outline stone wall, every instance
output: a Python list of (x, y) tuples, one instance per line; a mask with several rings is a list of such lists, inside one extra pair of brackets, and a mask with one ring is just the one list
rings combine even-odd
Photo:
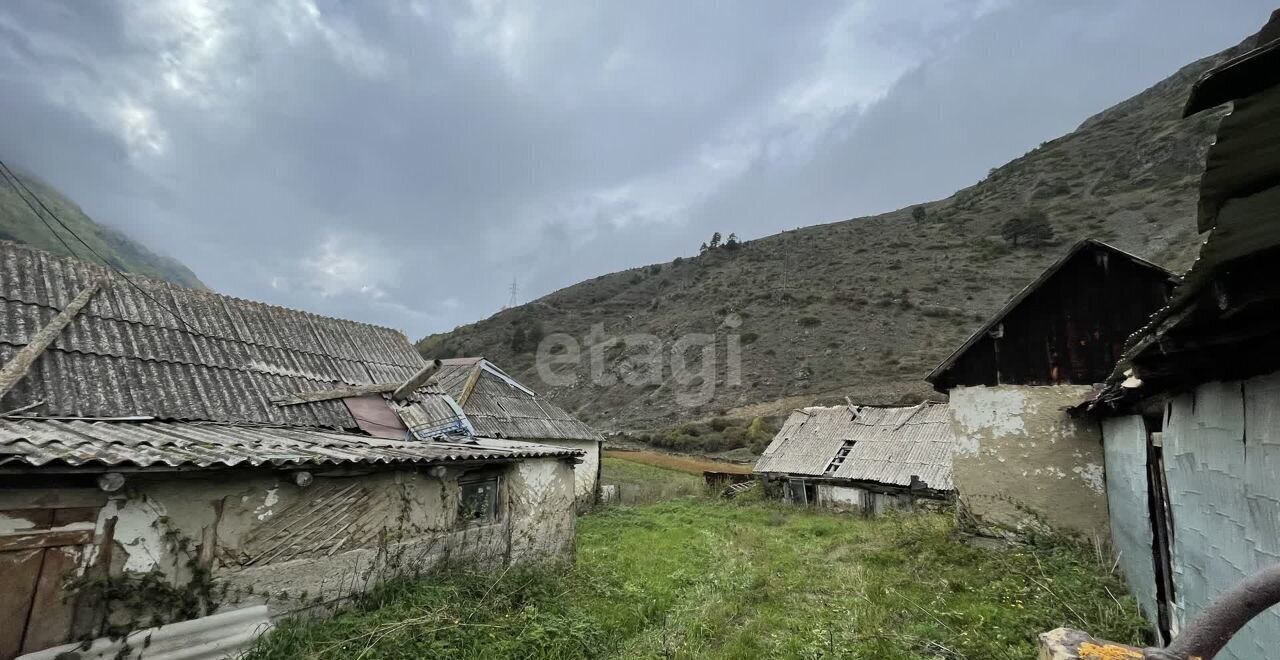
[(957, 445), (953, 459), (954, 482), (963, 511), (973, 515), (984, 531), (995, 533), (1017, 533), (1043, 526), (1100, 540), (1107, 538), (1109, 531), (1101, 434), (1096, 421), (1070, 417), (1064, 409), (1080, 402), (1093, 389), (1088, 386), (998, 386), (957, 388), (951, 391), (949, 406)]

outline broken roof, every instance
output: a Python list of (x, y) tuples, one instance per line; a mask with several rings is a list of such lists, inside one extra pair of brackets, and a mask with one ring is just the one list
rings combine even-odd
[(1176, 280), (1176, 276), (1166, 269), (1138, 256), (1097, 240), (1085, 239), (1076, 243), (1064, 254), (1010, 299), (963, 343), (925, 377), (926, 381), (936, 384), (948, 370), (952, 368), (965, 354), (986, 336), (1014, 310), (1030, 296), (1054, 277), (1062, 268), (1083, 251), (1088, 250), (1096, 250), (1119, 256), (1163, 276), (1172, 282)]
[(294, 428), (202, 423), (37, 420), (8, 418), (0, 420), (0, 467), (187, 467), (286, 466), (364, 464), (432, 464), (471, 461), (500, 461), (536, 457), (580, 456), (580, 450), (478, 438), (475, 443), (426, 442), (382, 439), (343, 433)]
[[(778, 473), (878, 483), (910, 487), (912, 476), (916, 476), (929, 488), (940, 491), (952, 490), (952, 456), (954, 437), (945, 404), (924, 403), (913, 407), (885, 408), (864, 406), (812, 407), (794, 411), (753, 468), (755, 473)], [(847, 456), (831, 471), (831, 467), (846, 444), (850, 444)]]
[[(341, 399), (286, 406), (273, 405), (272, 399), (302, 392), (407, 380), (426, 364), (401, 333), (388, 328), (332, 318), (188, 288), (140, 276), (125, 279), (104, 267), (0, 240), (0, 363), (5, 363), (80, 292), (97, 280), (102, 288), (38, 358), (29, 371), (0, 401), (0, 413), (30, 406), (30, 414), (46, 417), (100, 417), (145, 416), (163, 420), (192, 420), (354, 430), (359, 425)], [(459, 421), (459, 416), (439, 389), (420, 388), (411, 402), (419, 417), (445, 427)]]
[[(1093, 410), (1103, 403), (1114, 409), (1149, 396), (1214, 380), (1234, 380), (1280, 369), (1280, 347), (1275, 319), (1280, 318), (1280, 293), (1276, 288), (1276, 260), (1280, 253), (1280, 225), (1274, 211), (1280, 204), (1280, 156), (1274, 147), (1280, 140), (1280, 80), (1276, 73), (1280, 60), (1280, 41), (1274, 41), (1208, 73), (1196, 88), (1219, 90), (1208, 100), (1188, 106), (1189, 111), (1227, 101), (1235, 101), (1218, 126), (1201, 181), (1199, 227), (1207, 233), (1198, 257), (1167, 304), (1126, 342), (1126, 350), (1103, 391), (1083, 405)], [(1267, 27), (1280, 34), (1279, 11)], [(1214, 82), (1225, 75), (1226, 82)]]
[(1280, 38), (1280, 10), (1276, 10), (1268, 23), (1257, 36), (1259, 46), (1216, 67), (1204, 74), (1193, 86), (1184, 111), (1184, 116), (1190, 116), (1206, 109), (1255, 94), (1273, 86), (1280, 85)]
[(566, 440), (603, 441), (602, 436), (592, 428), (514, 379), (487, 359), (480, 357), (446, 359), (437, 373), (436, 383), (459, 403), (478, 434), (490, 437), (545, 441)]

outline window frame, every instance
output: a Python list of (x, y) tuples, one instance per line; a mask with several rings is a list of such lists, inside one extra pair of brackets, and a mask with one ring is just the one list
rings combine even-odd
[[(502, 522), (504, 514), (503, 500), (504, 482), (503, 475), (495, 472), (486, 472), (478, 474), (465, 475), (457, 481), (457, 500), (454, 512), (455, 516), (454, 527), (460, 529), (488, 526)], [(490, 509), (487, 514), (479, 517), (464, 517), (465, 492), (468, 486), (477, 486), (491, 483), (492, 489), (489, 497)]]

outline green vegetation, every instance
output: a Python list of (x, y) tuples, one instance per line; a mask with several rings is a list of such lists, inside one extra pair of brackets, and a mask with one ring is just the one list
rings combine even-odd
[(732, 418), (717, 417), (706, 423), (688, 423), (651, 433), (635, 435), (631, 438), (652, 446), (674, 451), (693, 453), (714, 453), (743, 448), (748, 448), (757, 454), (762, 451), (780, 427), (781, 419), (751, 418)]
[(368, 597), (362, 607), (323, 623), (286, 624), (259, 643), (254, 658), (598, 658), (732, 658), (1021, 659), (1033, 657), (1036, 634), (1067, 624), (1116, 641), (1142, 643), (1145, 625), (1120, 584), (1088, 549), (1063, 543), (1008, 549), (983, 549), (957, 541), (950, 515), (932, 514), (871, 520), (767, 504), (739, 504), (689, 499), (642, 507), (609, 509), (580, 519), (577, 562), (571, 567), (491, 573), (452, 572), (428, 582), (396, 582)]
[(205, 288), (198, 278), (185, 266), (171, 258), (157, 254), (115, 229), (95, 222), (74, 203), (55, 189), (37, 178), (14, 169), (22, 182), (78, 236), (93, 248), (92, 252), (46, 215), (45, 217), (59, 234), (54, 235), (17, 193), (7, 179), (0, 180), (0, 240), (13, 240), (55, 253), (77, 257), (100, 264), (102, 260), (94, 256), (94, 251), (106, 259), (106, 263), (121, 271), (163, 279), (183, 286)]
[(1042, 209), (1031, 208), (1010, 217), (1000, 226), (1001, 236), (1013, 246), (1018, 246), (1020, 241), (1029, 246), (1045, 245), (1051, 243), (1055, 236), (1053, 228), (1048, 216)]
[(601, 483), (607, 485), (616, 485), (619, 489), (619, 501), (626, 505), (644, 504), (691, 496), (701, 495), (705, 490), (702, 474), (673, 470), (624, 459), (605, 456), (602, 460)]

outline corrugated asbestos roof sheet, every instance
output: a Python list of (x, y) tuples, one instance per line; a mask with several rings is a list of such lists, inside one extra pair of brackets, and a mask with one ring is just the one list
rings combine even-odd
[[(444, 361), (435, 379), (436, 384), (459, 401), (477, 434), (482, 436), (534, 440), (604, 440), (599, 433), (561, 408), (537, 395), (534, 391), (519, 383), (495, 365), (484, 358), (456, 358)], [(471, 390), (465, 390), (476, 371), (480, 371)]]
[(342, 433), (289, 428), (243, 426), (207, 423), (68, 421), (0, 418), (0, 466), (127, 466), (212, 467), (345, 464), (425, 464), (475, 460), (493, 460), (581, 455), (579, 450), (479, 438), (476, 445), (429, 441), (396, 441)]
[[(929, 403), (914, 407), (900, 408), (858, 407), (856, 414), (848, 407), (813, 407), (793, 411), (753, 469), (758, 473), (777, 473), (871, 482), (909, 487), (913, 474), (933, 490), (952, 491), (952, 455), (954, 439), (946, 405)], [(826, 475), (826, 470), (847, 440), (854, 443), (847, 457), (834, 473)]]
[[(178, 286), (139, 276), (130, 276), (137, 289), (104, 267), (0, 240), (0, 360), (7, 360), (91, 281), (105, 280), (102, 288), (0, 404), (1, 412), (44, 401), (34, 412), (47, 417), (75, 416), (106, 417), (143, 415), (172, 420), (201, 420), (334, 428), (355, 428), (356, 423), (340, 400), (283, 407), (274, 406), (269, 399), (304, 391), (326, 390), (339, 386), (406, 380), (425, 364), (401, 332), (392, 329), (331, 318)], [(418, 393), (425, 398), (440, 396), (438, 389), (425, 388)]]

